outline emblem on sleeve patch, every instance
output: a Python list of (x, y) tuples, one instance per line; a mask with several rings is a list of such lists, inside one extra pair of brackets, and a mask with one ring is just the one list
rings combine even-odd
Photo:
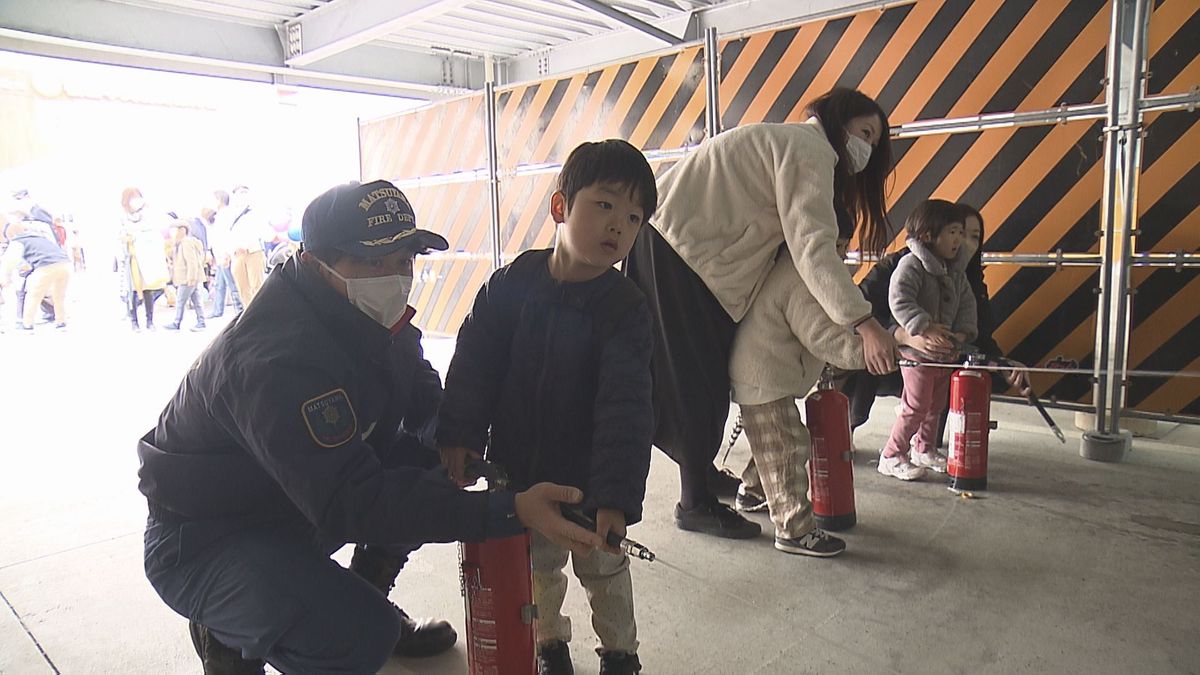
[(319, 445), (326, 448), (336, 447), (350, 440), (357, 430), (357, 419), (344, 389), (339, 388), (304, 402), (301, 406), (302, 417), (313, 440)]

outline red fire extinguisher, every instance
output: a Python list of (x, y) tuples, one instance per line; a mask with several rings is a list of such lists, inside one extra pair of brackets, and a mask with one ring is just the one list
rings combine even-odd
[(848, 529), (856, 524), (851, 435), (849, 420), (849, 401), (845, 395), (833, 389), (832, 373), (827, 366), (818, 385), (818, 391), (807, 397), (805, 405), (807, 423), (811, 439), (811, 454), (808, 470), (811, 498), (816, 524), (822, 529), (836, 531)]
[(966, 367), (955, 371), (951, 376), (950, 391), (950, 408), (947, 424), (949, 435), (949, 454), (947, 471), (950, 478), (950, 489), (964, 491), (985, 490), (987, 486), (987, 469), (989, 430), (996, 427), (990, 420), (991, 377), (987, 371), (977, 367), (985, 363), (982, 355), (973, 354), (968, 357)]
[[(459, 545), (461, 585), (465, 603), (466, 617), (468, 669), (470, 675), (533, 675), (537, 671), (535, 636), (536, 608), (532, 599), (532, 579), (529, 532), (511, 537)], [(469, 473), (487, 478), (489, 491), (504, 489), (508, 482), (498, 466), (484, 462), (471, 462), (467, 469)]]

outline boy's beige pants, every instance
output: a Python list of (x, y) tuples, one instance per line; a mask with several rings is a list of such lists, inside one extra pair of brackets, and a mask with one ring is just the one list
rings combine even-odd
[(597, 550), (581, 557), (557, 546), (534, 531), (531, 537), (531, 551), (534, 601), (538, 608), (537, 638), (538, 644), (553, 640), (570, 641), (572, 634), (570, 619), (561, 613), (567, 587), (567, 579), (563, 571), (569, 556), (572, 560), (574, 572), (587, 594), (592, 612), (592, 624), (604, 650), (636, 653), (638, 646), (634, 616), (633, 595), (628, 556), (612, 554)]

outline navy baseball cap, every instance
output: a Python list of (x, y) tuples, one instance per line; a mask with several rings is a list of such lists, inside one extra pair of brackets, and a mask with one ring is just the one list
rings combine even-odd
[(417, 228), (413, 209), (405, 195), (390, 182), (381, 180), (363, 184), (352, 182), (334, 187), (314, 199), (305, 210), (302, 221), (302, 242), (307, 249), (335, 249), (356, 257), (369, 258), (387, 255), (406, 248), (420, 254), (429, 249), (443, 251), (448, 249), (448, 243), (441, 235)]

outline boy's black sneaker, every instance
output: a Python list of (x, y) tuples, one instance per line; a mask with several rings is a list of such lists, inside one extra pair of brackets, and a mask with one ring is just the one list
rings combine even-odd
[(567, 643), (559, 640), (553, 640), (538, 645), (537, 650), (538, 675), (575, 675)]
[(775, 548), (786, 553), (820, 557), (833, 557), (845, 550), (847, 544), (841, 539), (833, 536), (815, 527), (811, 532), (796, 538), (789, 538), (775, 537)]
[(634, 653), (615, 651), (607, 651), (598, 647), (597, 651), (600, 657), (600, 675), (635, 675), (641, 672), (641, 665), (638, 656)]
[(744, 483), (739, 487), (735, 501), (735, 506), (738, 511), (749, 512), (759, 512), (767, 509), (768, 505), (765, 496), (760, 489), (748, 488)]
[(679, 503), (675, 506), (674, 517), (677, 527), (682, 530), (698, 532), (724, 538), (737, 539), (748, 539), (756, 537), (761, 533), (761, 528), (758, 524), (747, 520), (726, 505), (715, 501), (684, 510)]

